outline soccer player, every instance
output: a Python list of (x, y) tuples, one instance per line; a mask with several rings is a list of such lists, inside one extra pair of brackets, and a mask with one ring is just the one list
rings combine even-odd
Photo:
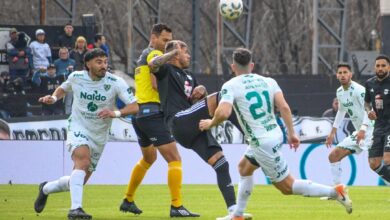
[[(194, 151), (207, 163), (216, 171), (218, 185), (229, 212), (233, 211), (236, 205), (234, 189), (229, 172), (229, 164), (223, 154), (221, 146), (212, 135), (210, 131), (200, 131), (198, 127), (199, 120), (203, 118), (212, 116), (217, 105), (217, 94), (213, 94), (204, 99), (207, 90), (202, 86), (198, 84), (194, 75), (184, 70), (189, 66), (190, 58), (186, 44), (181, 41), (171, 41), (166, 44), (165, 54), (161, 56), (153, 58), (151, 62), (156, 71), (155, 74), (158, 81), (158, 88), (166, 122), (173, 133), (176, 140), (183, 146)], [(192, 103), (202, 99), (202, 100), (193, 105)], [(252, 218), (248, 213), (247, 219)]]
[(131, 212), (135, 214), (141, 214), (142, 210), (137, 207), (134, 201), (134, 197), (136, 190), (142, 181), (147, 171), (157, 158), (156, 148), (168, 163), (168, 186), (170, 190), (171, 198), (171, 204), (170, 217), (199, 217), (198, 214), (192, 213), (185, 208), (182, 203), (181, 191), (182, 179), (182, 168), (181, 159), (172, 135), (164, 121), (164, 114), (161, 110), (160, 99), (155, 78), (151, 71), (151, 67), (154, 68), (150, 62), (153, 57), (162, 55), (166, 43), (172, 39), (172, 31), (166, 24), (155, 24), (151, 30), (150, 43), (149, 47), (143, 51), (137, 63), (138, 66), (135, 71), (135, 83), (137, 100), (140, 109), (133, 123), (134, 129), (138, 137), (138, 142), (141, 147), (141, 151), (143, 156), (133, 168), (124, 198), (120, 206), (120, 211), (127, 212)]
[(336, 75), (341, 85), (337, 90), (336, 94), (339, 105), (337, 113), (334, 121), (332, 130), (326, 140), (326, 145), (329, 149), (332, 145), (337, 129), (344, 118), (347, 112), (356, 131), (351, 135), (347, 137), (334, 148), (329, 155), (329, 161), (331, 165), (331, 172), (334, 185), (340, 184), (342, 172), (340, 161), (345, 157), (353, 153), (359, 154), (364, 149), (368, 149), (372, 143), (373, 122), (368, 119), (368, 116), (364, 109), (364, 104), (365, 88), (356, 82), (352, 81), (352, 74), (350, 65), (346, 63), (342, 63), (337, 66), (337, 71)]
[(365, 86), (366, 90), (365, 95), (365, 109), (368, 113), (368, 117), (372, 120), (375, 120), (373, 136), (373, 143), (369, 151), (369, 162), (370, 168), (387, 181), (390, 182), (390, 109), (390, 81), (389, 77), (390, 65), (390, 58), (385, 55), (380, 55), (376, 57), (375, 64), (375, 68), (376, 76), (373, 77), (366, 81)]
[[(107, 71), (108, 62), (106, 53), (100, 49), (92, 49), (85, 54), (85, 62), (86, 70), (73, 72), (65, 82), (55, 90), (53, 94), (39, 98), (39, 102), (46, 104), (53, 104), (58, 100), (64, 97), (67, 92), (73, 91), (74, 96), (73, 100), (72, 113), (69, 119), (67, 144), (71, 153), (74, 164), (73, 170), (70, 176), (64, 176), (54, 181), (48, 182), (44, 182), (39, 185), (39, 193), (34, 206), (36, 212), (39, 213), (43, 211), (49, 194), (59, 192), (70, 191), (71, 199), (71, 208), (68, 214), (68, 219), (90, 219), (93, 217), (82, 210), (83, 186), (89, 179), (96, 167), (103, 151), (105, 145), (108, 139), (108, 135), (111, 124), (113, 118), (137, 113), (138, 107), (136, 100), (131, 91), (123, 79), (112, 74)], [(113, 111), (117, 96), (127, 105), (121, 109)]]
[(243, 213), (253, 188), (253, 172), (260, 167), (269, 178), (277, 189), (286, 195), (294, 194), (308, 196), (327, 196), (335, 199), (345, 206), (347, 212), (352, 213), (352, 204), (344, 185), (338, 185), (334, 187), (327, 186), (315, 183), (309, 180), (305, 180), (295, 179), (289, 172), (288, 166), (280, 151), (282, 139), (282, 133), (275, 119), (274, 109), (275, 105), (279, 110), (286, 125), (288, 136), (288, 142), (292, 148), (297, 149), (300, 143), (300, 141), (296, 135), (293, 126), (291, 112), (289, 106), (285, 100), (282, 91), (274, 79), (265, 77), (251, 73), (254, 65), (252, 62), (251, 53), (248, 49), (238, 48), (233, 52), (233, 62), (231, 66), (236, 76), (224, 84), (221, 91), (222, 98), (218, 106), (212, 119), (201, 120), (198, 127), (202, 130), (207, 130), (217, 125), (228, 118), (233, 108), (236, 113), (249, 145), (244, 155), (239, 164), (240, 182), (239, 180), (238, 191), (237, 206), (231, 218), (234, 219), (243, 219)]

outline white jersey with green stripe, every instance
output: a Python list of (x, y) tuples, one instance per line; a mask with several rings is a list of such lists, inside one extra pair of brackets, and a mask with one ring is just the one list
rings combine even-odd
[(261, 138), (268, 137), (271, 132), (281, 133), (280, 127), (278, 126), (274, 112), (274, 95), (282, 90), (274, 79), (268, 77), (264, 77), (256, 74), (251, 73), (249, 74), (244, 74), (233, 78), (224, 84), (221, 91), (221, 103), (224, 102), (231, 103), (237, 115), (240, 124), (244, 131), (246, 138), (252, 146), (260, 146), (259, 142)]
[(99, 137), (97, 141), (105, 141), (107, 138), (109, 129), (111, 126), (112, 118), (103, 119), (99, 118), (98, 114), (101, 110), (106, 109), (114, 110), (116, 104), (117, 98), (121, 99), (126, 105), (135, 102), (136, 100), (129, 87), (123, 79), (108, 72), (106, 74), (103, 78), (98, 81), (93, 81), (88, 74), (88, 72), (84, 70), (85, 71), (76, 71), (69, 75), (68, 79), (60, 87), (67, 92), (73, 91), (73, 99), (72, 112), (69, 121), (69, 130), (75, 128), (80, 129), (95, 137)]
[(365, 87), (351, 80), (351, 84), (346, 90), (342, 86), (338, 88), (336, 93), (339, 104), (339, 113), (345, 115), (347, 112), (350, 118), (355, 130), (359, 130), (363, 122), (367, 123), (369, 126), (373, 126), (373, 121), (368, 120), (367, 115), (365, 111), (364, 105)]

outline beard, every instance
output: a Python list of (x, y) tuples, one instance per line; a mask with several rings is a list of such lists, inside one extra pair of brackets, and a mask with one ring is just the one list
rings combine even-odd
[(386, 78), (389, 74), (388, 70), (387, 72), (376, 72), (376, 74), (377, 78), (382, 79)]

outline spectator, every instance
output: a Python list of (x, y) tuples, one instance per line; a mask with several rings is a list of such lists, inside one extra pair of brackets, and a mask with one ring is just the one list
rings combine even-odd
[(19, 33), (17, 41), (14, 44), (14, 48), (7, 51), (7, 54), (9, 62), (9, 72), (11, 77), (11, 81), (19, 77), (23, 79), (23, 82), (25, 82), (27, 77), (29, 73), (33, 68), (32, 59), (32, 53), (30, 47), (27, 46), (27, 41), (25, 38), (25, 34), (23, 33)]
[(9, 112), (11, 117), (26, 117), (27, 115), (27, 100), (26, 93), (23, 86), (23, 79), (19, 77), (7, 84), (7, 92), (3, 99), (3, 110), (7, 112)]
[(89, 46), (89, 49), (98, 48), (99, 48), (105, 51), (109, 58), (110, 53), (110, 50), (108, 45), (107, 45), (105, 36), (102, 34), (96, 34), (94, 37), (94, 44)]
[(54, 61), (54, 63), (56, 70), (57, 75), (60, 76), (64, 77), (65, 80), (71, 72), (73, 72), (75, 64), (76, 64), (74, 59), (69, 58), (69, 51), (66, 47), (62, 47), (59, 51), (59, 57), (58, 59)]
[(15, 47), (14, 46), (15, 43), (18, 39), (18, 33), (16, 28), (11, 28), (11, 31), (10, 29), (9, 34), (10, 40), (6, 43), (5, 48), (7, 52)]
[[(63, 47), (64, 48), (60, 48), (59, 55), (60, 58), (55, 61), (54, 64), (56, 68), (57, 75), (63, 78), (63, 79), (67, 79), (68, 75), (72, 72), (74, 68), (75, 62), (74, 60), (69, 58), (69, 52), (67, 48)], [(69, 114), (71, 113), (73, 98), (73, 94), (72, 92), (68, 92), (65, 97), (64, 99), (65, 105), (65, 114)]]
[(57, 39), (57, 44), (60, 48), (63, 47), (69, 48), (67, 49), (70, 50), (72, 49), (74, 45), (76, 40), (74, 35), (73, 34), (74, 29), (71, 23), (67, 23), (64, 27), (64, 33), (60, 35), (59, 36)]
[(7, 140), (11, 139), (10, 136), (11, 136), (10, 129), (6, 121), (0, 119), (0, 140)]
[(45, 41), (45, 33), (43, 29), (37, 29), (35, 35), (36, 33), (36, 41), (33, 41), (30, 45), (31, 51), (32, 49), (33, 60), (34, 72), (38, 70), (39, 69), (44, 69), (46, 70), (49, 65), (52, 61), (51, 60), (51, 52), (50, 47)]
[(8, 87), (10, 80), (10, 76), (8, 72), (6, 71), (4, 71), (0, 73), (0, 93), (7, 93), (8, 91)]
[(0, 118), (9, 118), (10, 116), (10, 115), (6, 108), (6, 102), (8, 95), (8, 89), (10, 82), (10, 77), (8, 72), (4, 71), (0, 73)]
[(87, 43), (86, 39), (82, 36), (79, 36), (76, 41), (75, 43), (75, 47), (70, 53), (70, 58), (74, 60), (75, 60), (75, 67), (74, 69), (78, 71), (83, 70), (85, 69), (84, 64), (84, 56), (87, 51)]
[(322, 115), (322, 117), (333, 117), (333, 119), (336, 115), (338, 110), (338, 107), (339, 103), (337, 98), (334, 98), (332, 104), (332, 108), (327, 109)]
[[(56, 68), (52, 63), (48, 68), (46, 73), (42, 73), (38, 71), (35, 73), (32, 79), (33, 83), (39, 88), (39, 93), (44, 94), (52, 94), (64, 81), (64, 77), (62, 76), (57, 76), (56, 73)], [(64, 102), (60, 101), (59, 101), (54, 104), (50, 105), (44, 104), (42, 104), (42, 115), (57, 115), (64, 114)]]

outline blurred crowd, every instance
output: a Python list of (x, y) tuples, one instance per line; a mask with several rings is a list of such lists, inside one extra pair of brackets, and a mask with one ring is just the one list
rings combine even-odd
[(106, 42), (105, 36), (101, 34), (95, 34), (93, 43), (89, 44), (84, 36), (75, 36), (73, 32), (75, 28), (69, 23), (64, 26), (64, 32), (56, 38), (55, 45), (49, 45), (46, 41), (46, 32), (42, 29), (35, 30), (35, 39), (30, 42), (28, 37), (24, 33), (12, 28), (9, 32), (9, 40), (5, 45), (9, 67), (9, 71), (4, 71), (0, 73), (0, 118), (21, 117), (25, 117), (35, 115), (55, 115), (70, 114), (72, 99), (71, 95), (67, 96), (64, 100), (53, 105), (42, 105), (37, 102), (37, 98), (42, 95), (50, 94), (65, 81), (70, 73), (77, 70), (84, 70), (84, 55), (89, 49), (96, 48), (102, 48), (109, 56), (110, 50)]

